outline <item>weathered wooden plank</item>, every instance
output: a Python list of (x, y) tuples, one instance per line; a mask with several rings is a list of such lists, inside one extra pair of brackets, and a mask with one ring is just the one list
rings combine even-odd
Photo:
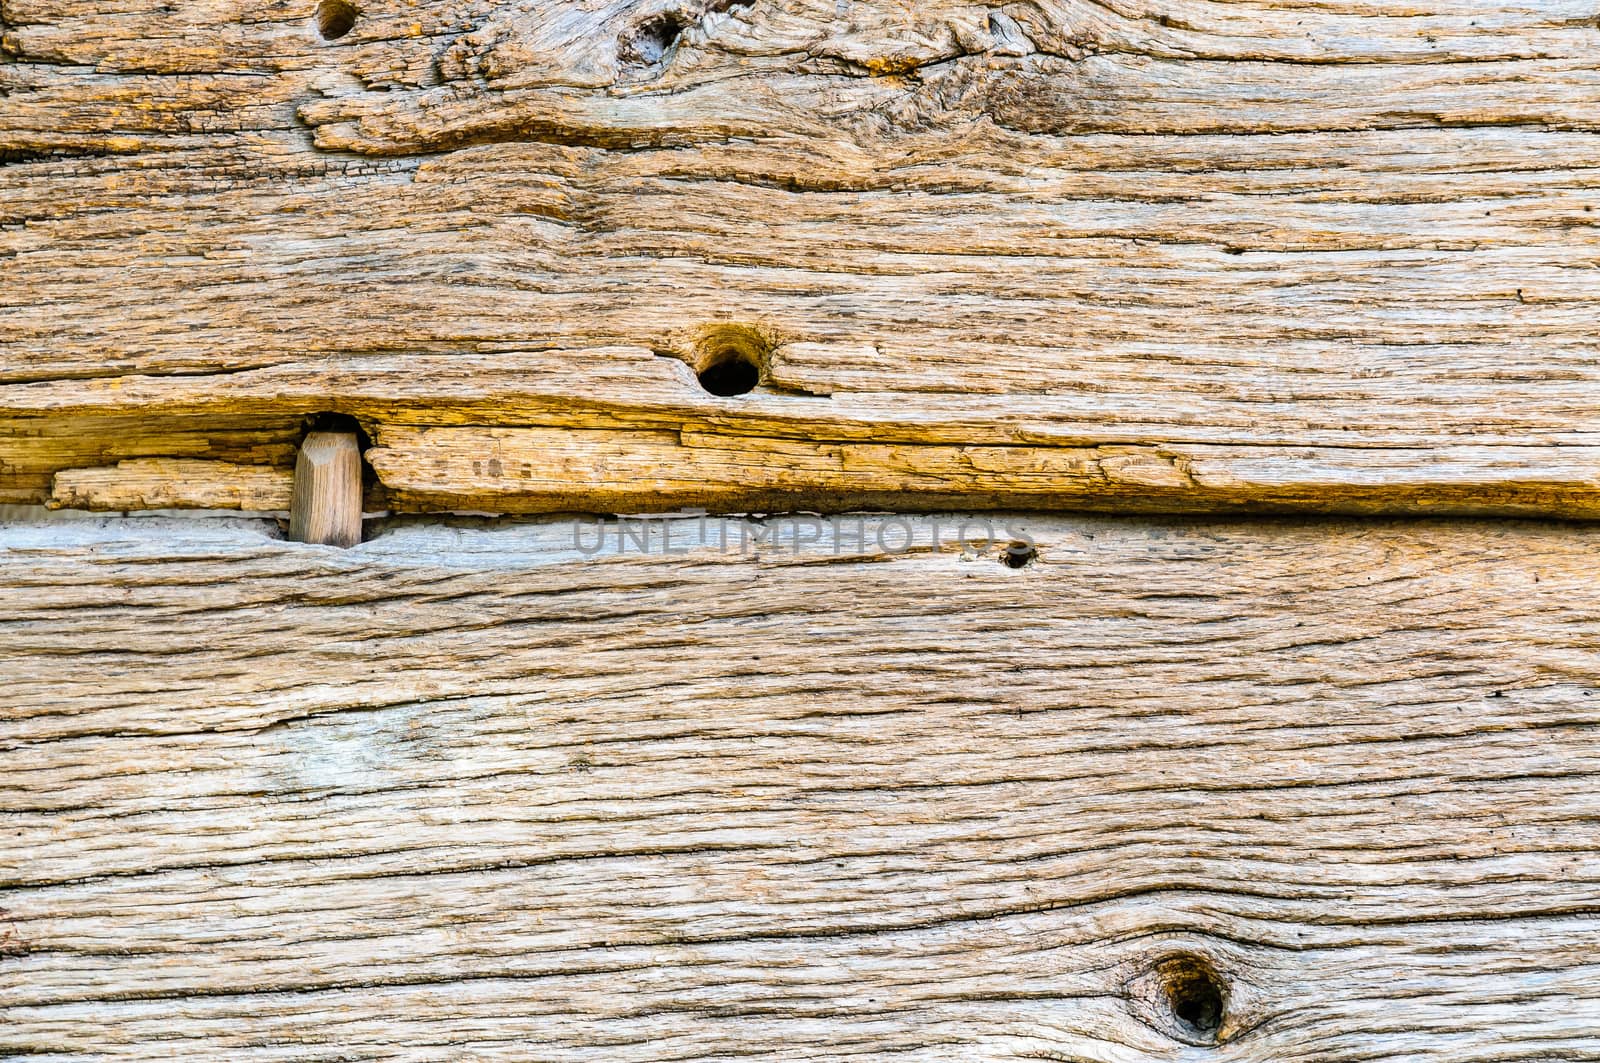
[(783, 511), (806, 507), (834, 510), (914, 502), (988, 508), (1208, 511), (1282, 507), (1327, 512), (1518, 513), (1600, 517), (1600, 448), (1552, 447), (1531, 461), (1525, 448), (1455, 447), (1420, 451), (1392, 448), (1373, 454), (1351, 449), (1163, 446), (962, 446), (868, 442), (830, 442), (695, 432), (544, 429), (415, 428), (384, 427), (368, 456), (392, 506), (410, 510), (471, 509), (498, 513), (585, 512), (644, 513), (699, 507), (715, 512)]
[[(650, 553), (584, 522), (399, 527), (347, 552), (277, 541), (254, 524), (155, 520), (12, 525), (0, 533), (0, 958), (0, 1047), (23, 1055), (333, 1059), (941, 1059), (1496, 1060), (1600, 1058), (1595, 770), (1600, 769), (1600, 604), (1593, 586), (1594, 528), (1546, 524), (1212, 523), (997, 515), (936, 518), (903, 516), (834, 522), (651, 522)], [(1182, 1024), (1167, 997), (1173, 956), (1211, 964), (1229, 995), (1216, 1038)], [(1032, 540), (1038, 558), (1020, 569), (999, 562), (1001, 543)]]
[[(781, 0), (649, 5), (364, 2), (348, 35), (322, 40), (313, 4), (130, 0), (108, 9), (69, 0), (6, 0), (0, 39), (0, 420), (26, 444), (0, 436), (0, 500), (43, 502), (56, 472), (138, 458), (238, 461), (221, 446), (275, 448), (311, 413), (350, 413), (373, 435), (444, 422), (518, 428), (700, 429), (819, 442), (1282, 447), (1268, 461), (1307, 460), (1291, 481), (1314, 485), (1325, 465), (1356, 465), (1377, 507), (1399, 509), (1459, 445), (1508, 446), (1505, 482), (1483, 484), (1486, 509), (1547, 466), (1575, 468), (1600, 440), (1600, 345), (1595, 336), (1600, 28), (1588, 1), (1331, 4), (1170, 1), (1109, 7), (1086, 0), (1027, 6)], [(731, 333), (757, 354), (760, 386), (743, 397), (708, 396), (688, 369)], [(473, 485), (439, 482), (428, 491), (470, 505)], [(1416, 448), (1416, 467), (1395, 469), (1393, 449)], [(79, 411), (51, 426), (42, 410)]]

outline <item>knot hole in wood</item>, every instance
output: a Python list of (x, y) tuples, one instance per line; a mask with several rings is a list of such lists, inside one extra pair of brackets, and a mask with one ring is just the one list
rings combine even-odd
[(349, 0), (321, 0), (316, 10), (316, 21), (319, 34), (325, 40), (334, 40), (344, 37), (353, 29), (359, 15), (359, 9)]
[(698, 3), (678, 6), (651, 14), (637, 21), (617, 38), (617, 57), (625, 67), (654, 68), (665, 63), (683, 35), (695, 26), (707, 31), (711, 29), (709, 19), (737, 8), (748, 8), (754, 0), (702, 0)]
[(1195, 953), (1179, 953), (1164, 958), (1155, 967), (1156, 979), (1172, 1017), (1185, 1039), (1197, 1044), (1216, 1044), (1219, 1040), (1229, 1001), (1228, 985), (1208, 959)]
[(667, 11), (650, 16), (623, 33), (618, 43), (618, 56), (626, 64), (638, 66), (652, 66), (662, 62), (690, 23), (677, 11)]

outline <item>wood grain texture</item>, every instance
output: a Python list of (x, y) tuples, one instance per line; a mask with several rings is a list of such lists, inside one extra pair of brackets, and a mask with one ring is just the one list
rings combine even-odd
[(49, 507), (97, 511), (123, 511), (157, 509), (197, 509), (259, 511), (287, 511), (292, 503), (293, 475), (274, 466), (185, 459), (134, 459), (118, 462), (115, 466), (63, 470), (54, 476)]
[(361, 541), (363, 508), (362, 463), (359, 439), (354, 431), (317, 430), (309, 433), (299, 449), (294, 477), (288, 537), (296, 542), (349, 547)]
[[(1592, 526), (1471, 523), (1210, 523), (1003, 516), (937, 518), (945, 549), (932, 549), (931, 517), (870, 518), (790, 538), (777, 523), (653, 522), (648, 554), (624, 538), (586, 555), (595, 524), (399, 525), (348, 552), (281, 542), (246, 522), (90, 521), (8, 526), (0, 534), (0, 673), (0, 1049), (24, 1058), (663, 1060), (1479, 1061), (1600, 1059), (1599, 620)], [(1209, 961), (1230, 991), (1217, 1043), (1198, 1043), (1173, 1016), (1157, 973), (1175, 955)], [(1037, 561), (1013, 570), (987, 544), (953, 545), (963, 518), (1036, 543)], [(885, 521), (911, 521), (915, 547), (888, 555), (869, 544)]]
[[(1344, 467), (1361, 505), (1406, 511), (1434, 465), (1456, 467), (1455, 447), (1500, 447), (1503, 475), (1455, 489), (1490, 512), (1549, 468), (1585, 470), (1600, 439), (1600, 346), (1594, 327), (1600, 284), (1600, 26), (1591, 0), (1328, 3), (1056, 0), (1037, 4), (792, 0), (364, 2), (349, 34), (323, 41), (312, 0), (86, 3), (82, 0), (5, 0), (0, 42), (0, 501), (43, 501), (57, 471), (154, 457), (288, 466), (305, 417), (327, 410), (357, 416), (372, 436), (451, 424), (498, 430), (704, 431), (815, 443), (1262, 448), (1287, 492), (1240, 486), (1234, 504), (1297, 507)], [(761, 387), (732, 399), (706, 395), (691, 370), (730, 329), (761, 355)], [(473, 483), (407, 481), (401, 493), (481, 503)], [(1559, 488), (1523, 508), (1583, 516), (1593, 489), (1580, 502)]]
[(391, 427), (381, 429), (368, 458), (385, 488), (387, 503), (400, 510), (474, 510), (496, 513), (583, 512), (656, 512), (699, 507), (716, 513), (902, 506), (907, 499), (972, 507), (1177, 512), (1285, 508), (1337, 513), (1400, 511), (1440, 514), (1519, 513), (1600, 517), (1600, 448), (1567, 447), (1533, 452), (1517, 447), (1388, 448), (1375, 453), (1347, 448), (1144, 446), (958, 446), (923, 443), (831, 442), (701, 432)]

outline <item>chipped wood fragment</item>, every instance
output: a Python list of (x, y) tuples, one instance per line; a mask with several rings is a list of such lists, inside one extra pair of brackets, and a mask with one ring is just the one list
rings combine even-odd
[(115, 466), (61, 470), (54, 477), (48, 507), (108, 511), (176, 508), (257, 511), (287, 511), (291, 505), (294, 475), (282, 468), (200, 460), (151, 458), (120, 461)]

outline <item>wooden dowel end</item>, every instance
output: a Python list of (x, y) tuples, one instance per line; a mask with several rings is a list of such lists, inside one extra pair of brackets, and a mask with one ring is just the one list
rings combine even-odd
[(361, 541), (362, 485), (362, 461), (359, 440), (354, 432), (314, 431), (305, 436), (296, 461), (289, 534), (290, 540), (351, 548)]

